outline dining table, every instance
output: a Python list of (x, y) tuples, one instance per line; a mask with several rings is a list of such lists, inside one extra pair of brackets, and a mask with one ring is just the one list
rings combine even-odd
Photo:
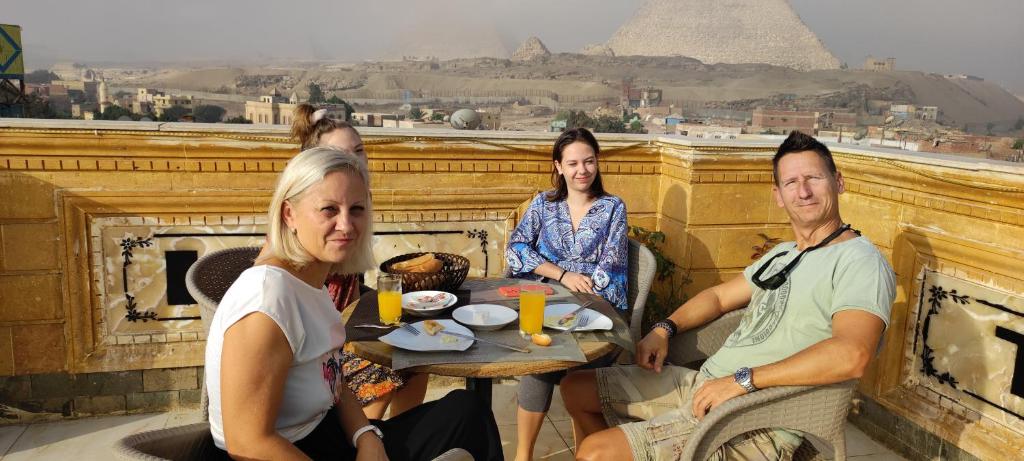
[[(628, 325), (621, 314), (609, 303), (596, 294), (572, 293), (574, 298), (562, 301), (583, 305), (612, 319), (613, 328), (608, 331), (585, 331), (569, 333), (545, 329), (545, 333), (552, 335), (574, 335), (585, 362), (549, 359), (543, 358), (508, 361), (466, 363), (455, 361), (448, 363), (433, 363), (408, 367), (402, 371), (466, 378), (466, 389), (473, 391), (490, 406), (492, 398), (491, 390), (493, 379), (522, 376), (564, 370), (582, 365), (624, 350), (635, 350), (629, 335)], [(376, 339), (389, 331), (375, 328), (361, 328), (356, 326), (379, 322), (376, 290), (368, 290), (343, 313), (349, 351), (361, 358), (391, 368), (397, 348)], [(496, 284), (522, 284), (522, 279), (489, 278), (485, 279), (469, 279), (458, 289), (451, 291), (459, 298), (456, 303), (432, 318), (439, 319), (451, 319), (453, 310), (465, 305), (478, 304), (474, 299), (474, 287), (492, 287)], [(518, 311), (518, 298), (512, 298), (500, 303)], [(403, 313), (403, 321), (410, 322), (425, 320)], [(504, 328), (518, 330), (518, 319)], [(444, 351), (454, 359), (462, 351)]]

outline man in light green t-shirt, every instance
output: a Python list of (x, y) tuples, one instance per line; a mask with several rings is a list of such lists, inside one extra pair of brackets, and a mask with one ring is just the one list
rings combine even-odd
[[(637, 366), (590, 370), (570, 374), (561, 384), (561, 392), (577, 429), (577, 457), (583, 459), (615, 459), (658, 460), (677, 459), (692, 429), (705, 414), (729, 399), (768, 387), (788, 385), (823, 385), (860, 378), (874, 355), (886, 326), (895, 292), (893, 269), (872, 243), (842, 221), (838, 207), (838, 195), (844, 191), (844, 182), (827, 147), (811, 137), (795, 131), (786, 139), (773, 158), (773, 197), (789, 216), (796, 240), (778, 245), (734, 279), (702, 291), (653, 328), (637, 346)], [(699, 371), (663, 365), (671, 335), (709, 323), (727, 312), (746, 307), (739, 327)], [(714, 454), (716, 460), (789, 459), (800, 442), (799, 434), (781, 430), (759, 430), (731, 440)]]

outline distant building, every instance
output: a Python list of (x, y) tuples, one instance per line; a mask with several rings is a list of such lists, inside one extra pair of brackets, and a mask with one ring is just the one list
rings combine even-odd
[(864, 70), (875, 71), (879, 72), (894, 71), (895, 69), (895, 58), (890, 57), (883, 59), (877, 59), (869, 55), (865, 61), (864, 66)]
[(290, 125), (296, 105), (289, 102), (288, 98), (283, 97), (276, 89), (269, 95), (261, 96), (259, 101), (246, 101), (245, 112), (246, 118), (254, 123), (259, 124)]
[(164, 95), (164, 93), (152, 88), (138, 88), (134, 99), (132, 102), (131, 109), (133, 113), (143, 114), (152, 113), (154, 112), (154, 99), (155, 97)]
[(687, 120), (686, 118), (680, 115), (669, 115), (664, 118), (664, 124), (667, 130), (673, 130), (675, 126), (681, 123), (685, 123)]
[(635, 113), (640, 116), (642, 120), (648, 120), (654, 118), (661, 118), (669, 116), (673, 112), (674, 106), (649, 106), (647, 107), (637, 108)]
[(762, 108), (758, 108), (753, 111), (751, 126), (751, 131), (755, 133), (760, 133), (769, 131), (782, 134), (788, 134), (793, 131), (799, 131), (813, 135), (818, 117), (817, 112)]
[(565, 132), (567, 125), (567, 119), (562, 119), (560, 120), (553, 120), (549, 125), (549, 132)]
[(166, 110), (175, 106), (180, 106), (186, 108), (191, 112), (194, 108), (195, 103), (192, 96), (168, 95), (153, 96), (153, 112), (157, 117), (161, 117)]
[(383, 126), (382, 118), (380, 117), (384, 114), (377, 113), (355, 112), (352, 115), (352, 121), (354, 125), (358, 126), (375, 127), (379, 127)]
[(891, 104), (889, 110), (889, 115), (890, 115), (897, 119), (906, 120), (916, 118), (917, 107), (910, 104)]
[(940, 112), (938, 106), (923, 106), (918, 108), (917, 114), (919, 119), (925, 120), (936, 121), (938, 118)]
[(837, 111), (829, 109), (819, 109), (815, 111), (817, 120), (815, 126), (815, 130), (829, 130), (841, 128), (853, 128), (857, 126), (857, 114), (852, 112)]
[[(401, 122), (404, 122), (405, 116), (401, 114), (377, 114), (381, 123), (380, 126), (388, 128), (399, 128), (403, 127)], [(411, 124), (407, 128), (412, 128)]]
[(98, 87), (98, 91), (97, 98), (99, 106), (99, 110), (101, 113), (107, 109), (111, 106), (111, 102), (109, 101), (108, 88), (106, 81), (100, 81)]
[(60, 80), (53, 80), (50, 85), (60, 85), (67, 89), (67, 94), (73, 102), (97, 102), (98, 93), (98, 82), (94, 81)]
[(637, 88), (633, 88), (630, 83), (624, 81), (621, 102), (622, 107), (636, 108), (660, 106), (662, 101), (662, 90), (653, 87)]
[(736, 126), (706, 125), (702, 124), (678, 123), (675, 126), (675, 133), (679, 135), (701, 139), (737, 139), (742, 132), (744, 128)]
[(75, 118), (85, 118), (85, 113), (90, 112), (95, 113), (98, 109), (98, 105), (94, 102), (86, 102), (84, 103), (77, 103), (71, 105), (71, 116)]

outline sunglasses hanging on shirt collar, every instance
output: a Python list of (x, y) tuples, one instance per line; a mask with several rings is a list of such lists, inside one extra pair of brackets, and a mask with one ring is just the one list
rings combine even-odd
[(851, 230), (859, 236), (861, 232), (851, 228), (850, 224), (845, 224), (824, 239), (819, 243), (801, 252), (779, 272), (766, 279), (762, 280), (761, 277), (774, 260), (788, 253), (788, 251), (783, 251), (775, 255), (765, 263), (753, 274), (752, 281), (756, 286), (764, 290), (773, 290), (782, 286), (787, 279), (788, 275), (795, 267), (803, 256), (807, 253), (825, 246), (846, 231)]

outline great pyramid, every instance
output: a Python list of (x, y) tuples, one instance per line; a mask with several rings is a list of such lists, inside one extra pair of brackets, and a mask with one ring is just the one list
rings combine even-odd
[(617, 56), (639, 55), (644, 56), (669, 56), (680, 55), (698, 59), (707, 64), (726, 63), (765, 63), (803, 70), (839, 68), (840, 62), (802, 21), (787, 0), (648, 0), (625, 25), (619, 28), (607, 43)]

